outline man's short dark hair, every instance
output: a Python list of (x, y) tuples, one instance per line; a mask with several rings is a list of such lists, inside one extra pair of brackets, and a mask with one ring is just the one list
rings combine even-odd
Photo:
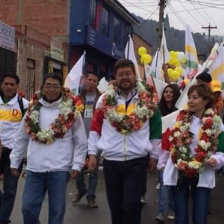
[(203, 72), (199, 74), (196, 78), (198, 80), (199, 79), (203, 81), (204, 82), (208, 83), (212, 81), (212, 80), (211, 76), (208, 72), (204, 71)]
[(61, 86), (63, 86), (63, 80), (61, 76), (62, 75), (60, 75), (56, 73), (49, 73), (51, 74), (46, 74), (44, 77), (42, 85), (44, 85), (47, 79), (51, 78), (54, 79), (58, 80)]
[(114, 67), (115, 75), (116, 75), (118, 69), (120, 68), (129, 67), (131, 68), (133, 73), (136, 74), (135, 67), (134, 63), (130, 60), (128, 59), (124, 59), (124, 58), (119, 60), (115, 63)]
[(15, 74), (5, 74), (2, 79), (1, 83), (3, 83), (6, 77), (7, 78), (11, 78), (16, 80), (16, 84), (19, 84), (20, 82), (20, 78)]

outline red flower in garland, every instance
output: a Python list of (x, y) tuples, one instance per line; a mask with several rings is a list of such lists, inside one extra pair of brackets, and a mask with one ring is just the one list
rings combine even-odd
[(191, 150), (188, 145), (191, 144), (193, 135), (190, 131), (190, 126), (192, 117), (190, 113), (186, 111), (181, 111), (177, 117), (177, 123), (173, 126), (176, 127), (171, 130), (170, 142), (171, 144), (171, 158), (172, 162), (176, 165), (178, 169), (183, 171), (187, 176), (193, 176), (201, 171), (204, 165), (204, 161), (210, 154), (215, 152), (217, 145), (217, 137), (220, 132), (219, 127), (222, 121), (214, 112), (212, 109), (207, 109), (204, 113), (202, 120), (201, 133), (199, 134), (199, 138), (197, 147), (195, 150), (195, 154), (191, 156)]

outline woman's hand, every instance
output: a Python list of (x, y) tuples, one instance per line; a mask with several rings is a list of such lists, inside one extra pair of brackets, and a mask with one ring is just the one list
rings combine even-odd
[(216, 159), (211, 157), (212, 158), (210, 158), (207, 160), (206, 160), (205, 164), (210, 165), (208, 166), (214, 167), (218, 164), (217, 163)]

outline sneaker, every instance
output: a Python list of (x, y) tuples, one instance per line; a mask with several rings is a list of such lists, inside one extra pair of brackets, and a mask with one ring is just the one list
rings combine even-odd
[(160, 223), (165, 223), (165, 216), (161, 213), (160, 213), (156, 216), (155, 220), (159, 222)]
[(167, 219), (170, 220), (174, 220), (175, 219), (175, 215), (174, 211), (168, 211), (167, 215)]
[(98, 208), (98, 206), (95, 201), (89, 201), (87, 205), (89, 208)]
[(141, 197), (140, 201), (142, 205), (143, 205), (147, 204), (147, 200), (146, 200), (145, 196), (141, 196)]
[(74, 200), (71, 202), (74, 204), (80, 201), (86, 193), (86, 191), (82, 193), (80, 192), (77, 193)]

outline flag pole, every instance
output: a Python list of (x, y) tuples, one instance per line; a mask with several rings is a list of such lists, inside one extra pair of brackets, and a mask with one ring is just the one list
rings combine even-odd
[(131, 37), (129, 33), (129, 35), (128, 38), (129, 36), (128, 42), (128, 46), (127, 59), (129, 59), (129, 53), (130, 43), (130, 39)]

